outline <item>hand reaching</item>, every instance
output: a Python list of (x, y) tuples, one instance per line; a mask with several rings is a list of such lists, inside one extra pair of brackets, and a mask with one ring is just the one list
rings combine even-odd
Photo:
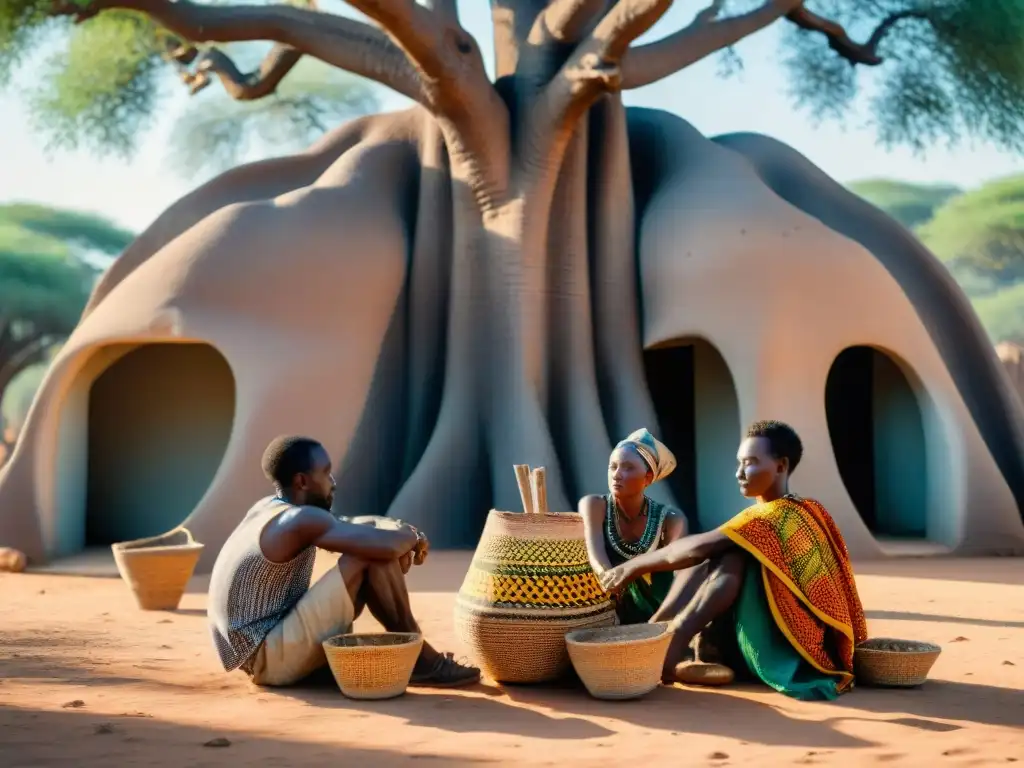
[(627, 564), (623, 564), (605, 571), (599, 575), (599, 580), (602, 587), (605, 591), (611, 594), (618, 594), (630, 584), (634, 579), (632, 573)]

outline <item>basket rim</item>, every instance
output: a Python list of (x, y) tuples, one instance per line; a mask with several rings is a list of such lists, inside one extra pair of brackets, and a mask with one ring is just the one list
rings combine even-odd
[(550, 518), (567, 520), (568, 519), (581, 519), (580, 513), (573, 511), (551, 511), (544, 513), (532, 513), (503, 510), (492, 508), (488, 514), (508, 519), (517, 519), (521, 518), (532, 519), (546, 519)]
[(665, 636), (669, 634), (667, 622), (659, 622), (651, 624), (647, 624), (642, 626), (660, 626), (662, 630), (653, 636), (628, 639), (621, 639), (605, 641), (590, 641), (580, 640), (572, 636), (603, 629), (610, 629), (613, 627), (585, 627), (572, 630), (566, 633), (565, 638), (567, 644), (579, 647), (616, 649), (628, 646), (633, 647), (651, 644), (655, 644), (664, 640)]
[[(854, 651), (855, 655), (860, 654), (882, 655), (907, 658), (941, 653), (942, 647), (934, 643), (929, 642), (896, 638), (878, 637), (880, 638), (871, 638), (855, 647)], [(898, 650), (864, 647), (865, 643), (883, 641), (913, 644), (919, 647), (912, 650)]]
[[(387, 648), (399, 649), (408, 647), (422, 642), (424, 637), (422, 633), (408, 632), (385, 632), (364, 633), (350, 632), (334, 635), (323, 640), (321, 645), (325, 648), (342, 649), (372, 648), (376, 649)], [(336, 644), (338, 640), (345, 638), (388, 637), (395, 637), (397, 636), (411, 638), (403, 642), (374, 646), (362, 646), (358, 645), (348, 646)]]
[[(196, 541), (190, 530), (182, 525), (156, 536), (142, 538), (112, 543), (111, 547), (114, 552), (129, 553), (140, 552), (151, 553), (175, 551), (197, 551), (204, 548), (203, 544)], [(158, 542), (180, 533), (184, 533), (187, 541), (181, 544), (157, 544), (153, 546), (145, 546), (150, 542)]]

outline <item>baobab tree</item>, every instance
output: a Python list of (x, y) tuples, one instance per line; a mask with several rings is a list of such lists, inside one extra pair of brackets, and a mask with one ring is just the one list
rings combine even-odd
[[(686, 27), (650, 43), (635, 43), (673, 4), (665, 0), (492, 0), (496, 77), (489, 77), (477, 42), (459, 23), (455, 0), (349, 0), (367, 21), (334, 15), (311, 6), (206, 4), (166, 0), (15, 1), (0, 37), (11, 51), (51, 16), (89, 25), (113, 17), (161, 38), (139, 62), (171, 59), (193, 90), (218, 80), (234, 99), (267, 98), (304, 56), (386, 85), (417, 103), (411, 110), (359, 120), (330, 135), (304, 159), (303, 172), (289, 175), (282, 165), (262, 165), (264, 176), (229, 174), (182, 199), (133, 244), (99, 282), (83, 322), (125, 278), (174, 240), (244, 201), (278, 199), (298, 187), (386, 183), (404, 190), (408, 267), (400, 305), (409, 318), (404, 343), (380, 356), (401, 359), (402, 383), (370, 395), (370, 409), (382, 419), (401, 419), (400, 442), (372, 471), (393, 515), (423, 521), (425, 504), (444, 505), (446, 518), (472, 521), (441, 541), (465, 543), (489, 503), (510, 507), (518, 496), (511, 465), (525, 462), (548, 467), (550, 507), (565, 510), (582, 490), (601, 486), (612, 438), (657, 421), (643, 372), (636, 235), (649, 180), (662, 160), (640, 146), (656, 138), (660, 116), (624, 108), (620, 93), (659, 81), (776, 23), (789, 25), (788, 55), (800, 101), (838, 113), (853, 100), (862, 70), (882, 72), (872, 104), (883, 141), (920, 143), (967, 133), (1020, 149), (1024, 111), (1024, 17), (1019, 0), (821, 0), (711, 1)], [(1024, 464), (1017, 435), (1000, 409), (1011, 407), (976, 320), (963, 318), (962, 297), (931, 274), (914, 274), (916, 261), (900, 274), (901, 284), (920, 280), (948, 293), (949, 317), (937, 319), (936, 344), (955, 344), (984, 371), (960, 388), (987, 440), (1001, 444), (1000, 465), (1015, 493), (1024, 494)], [(329, 164), (347, 153), (397, 146), (413, 147), (414, 168), (397, 161), (384, 181), (371, 170), (347, 172), (343, 182), (330, 177)], [(219, 46), (245, 41), (269, 41), (275, 45), (256, 70), (244, 73)], [(356, 456), (347, 456), (349, 488), (359, 485)], [(315, 156), (323, 176), (309, 172)], [(293, 256), (280, 254), (282, 271)], [(294, 232), (298, 252), (304, 233)]]

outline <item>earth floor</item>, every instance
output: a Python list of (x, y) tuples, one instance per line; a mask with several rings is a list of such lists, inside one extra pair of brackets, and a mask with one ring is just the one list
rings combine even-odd
[[(859, 689), (829, 704), (800, 703), (751, 685), (712, 690), (661, 687), (643, 700), (613, 703), (590, 699), (581, 687), (500, 687), (487, 683), (462, 691), (413, 692), (388, 702), (361, 702), (344, 699), (328, 676), (289, 690), (257, 689), (240, 674), (224, 675), (218, 668), (205, 625), (205, 577), (196, 577), (175, 613), (138, 611), (126, 585), (117, 578), (39, 573), (0, 576), (0, 761), (4, 766), (215, 765), (322, 765), (332, 761), (379, 766), (432, 763), (449, 766), (485, 764), (574, 765), (608, 761), (662, 761), (676, 765), (833, 765), (958, 766), (1024, 763), (1024, 560), (906, 559), (858, 564), (858, 579), (872, 635), (932, 641), (944, 646), (927, 685), (913, 690)], [(410, 574), (413, 602), (426, 635), (440, 648), (457, 650), (451, 622), (454, 596), (469, 560), (468, 553), (441, 552)], [(361, 617), (356, 629), (373, 630), (374, 620)], [(331, 565), (322, 557), (318, 571)]]

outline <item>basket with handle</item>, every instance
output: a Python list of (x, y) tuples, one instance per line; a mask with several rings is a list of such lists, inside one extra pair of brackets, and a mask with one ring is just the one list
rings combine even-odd
[(889, 638), (873, 638), (859, 644), (854, 650), (854, 672), (857, 683), (877, 687), (914, 687), (922, 685), (927, 679), (930, 671), (941, 652), (941, 646), (930, 643)]
[(491, 510), (473, 559), (456, 600), (454, 625), (461, 641), (483, 673), (495, 681), (507, 683), (536, 683), (554, 680), (570, 668), (565, 638), (566, 632), (581, 628), (613, 625), (616, 620), (615, 609), (591, 569), (585, 545), (582, 520), (577, 513), (552, 513), (547, 511), (544, 467), (531, 471), (524, 464), (516, 467), (525, 513)]
[(162, 535), (112, 544), (112, 549), (116, 565), (122, 578), (130, 587), (140, 608), (144, 610), (173, 610), (177, 608), (205, 545), (195, 541), (190, 531), (181, 526)]
[(596, 698), (614, 700), (639, 698), (654, 690), (660, 684), (665, 657), (672, 638), (666, 622), (578, 630), (567, 633), (566, 640), (569, 654), (574, 668), (590, 694)]
[(349, 633), (328, 638), (322, 644), (332, 674), (342, 693), (349, 698), (367, 700), (394, 698), (405, 693), (424, 641), (420, 633), (385, 632), (381, 633), (355, 634)]

